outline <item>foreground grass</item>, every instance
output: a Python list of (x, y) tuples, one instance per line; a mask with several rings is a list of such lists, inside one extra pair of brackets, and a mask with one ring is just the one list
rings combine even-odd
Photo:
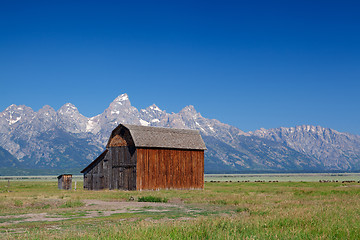
[[(87, 191), (83, 190), (71, 191), (58, 191), (56, 182), (12, 182), (8, 188), (7, 182), (0, 182), (0, 216), (14, 215), (11, 219), (20, 219), (15, 215), (28, 213), (49, 213), (61, 216), (75, 216), (69, 220), (64, 220), (53, 222), (23, 222), (0, 226), (0, 239), (142, 239), (282, 239), (357, 239), (360, 234), (360, 185), (356, 183), (347, 184), (337, 183), (296, 182), (258, 183), (206, 183), (204, 191), (170, 190), (136, 192), (132, 191)], [(123, 201), (145, 199), (150, 197), (161, 199), (168, 199), (169, 203), (181, 202), (194, 212), (185, 211), (180, 208), (170, 208), (163, 212), (155, 212), (139, 211), (128, 213), (120, 213), (105, 217), (85, 218), (77, 218), (86, 214), (83, 209), (83, 199), (97, 199), (107, 201)]]

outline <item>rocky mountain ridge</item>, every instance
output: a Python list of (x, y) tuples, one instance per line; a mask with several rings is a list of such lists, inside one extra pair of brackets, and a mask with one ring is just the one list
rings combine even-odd
[(359, 163), (360, 157), (360, 136), (347, 133), (342, 133), (332, 129), (319, 126), (302, 125), (304, 126), (300, 126), (287, 128), (282, 127), (274, 129), (261, 129), (251, 133), (252, 135), (282, 143), (283, 143), (299, 152), (303, 153), (308, 156), (313, 157), (327, 169), (332, 170), (336, 170), (340, 169), (349, 170), (355, 169), (360, 167)]
[(47, 169), (81, 169), (93, 160), (102, 151), (111, 132), (118, 124), (123, 123), (149, 126), (198, 129), (203, 137), (208, 149), (205, 153), (205, 166), (206, 172), (253, 172), (316, 171), (355, 171), (360, 169), (360, 136), (342, 133), (326, 128), (310, 126), (300, 126), (293, 128), (263, 129), (246, 133), (235, 127), (222, 123), (218, 120), (205, 118), (190, 105), (185, 107), (178, 113), (168, 113), (154, 104), (144, 109), (139, 110), (131, 105), (128, 95), (124, 93), (115, 99), (103, 113), (90, 118), (84, 117), (72, 103), (64, 104), (57, 112), (51, 106), (45, 106), (37, 112), (33, 111), (30, 107), (11, 105), (0, 113), (0, 146), (17, 159), (16, 167)]

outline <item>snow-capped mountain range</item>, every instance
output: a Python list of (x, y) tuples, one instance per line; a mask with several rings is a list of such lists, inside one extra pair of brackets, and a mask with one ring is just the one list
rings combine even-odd
[(342, 133), (326, 128), (310, 126), (299, 126), (295, 128), (262, 129), (246, 133), (237, 128), (213, 119), (204, 118), (193, 106), (187, 106), (178, 113), (168, 113), (154, 104), (144, 109), (139, 110), (131, 105), (128, 95), (122, 94), (116, 98), (102, 114), (89, 118), (83, 116), (73, 104), (67, 103), (56, 112), (51, 106), (45, 106), (37, 112), (33, 111), (30, 107), (11, 105), (0, 113), (0, 161), (3, 167), (23, 169), (52, 169), (76, 171), (86, 166), (103, 150), (111, 132), (118, 124), (123, 123), (151, 126), (198, 129), (203, 137), (208, 149), (205, 154), (205, 166), (206, 172), (270, 172), (291, 171), (295, 172), (306, 171), (355, 171), (360, 169), (360, 136)]

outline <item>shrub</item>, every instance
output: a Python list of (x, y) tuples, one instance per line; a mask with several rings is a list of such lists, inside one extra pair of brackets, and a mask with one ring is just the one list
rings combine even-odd
[(153, 196), (143, 196), (145, 197), (140, 197), (138, 198), (138, 202), (164, 202), (164, 203), (168, 202), (168, 199), (166, 198), (157, 197)]
[(237, 213), (242, 212), (250, 212), (249, 209), (250, 208), (244, 207), (240, 207), (236, 209), (236, 212), (239, 212)]

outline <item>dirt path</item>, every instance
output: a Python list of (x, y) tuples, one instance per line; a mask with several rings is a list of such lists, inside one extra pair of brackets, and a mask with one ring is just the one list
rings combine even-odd
[[(175, 204), (167, 203), (140, 202), (111, 202), (92, 199), (83, 200), (85, 206), (74, 209), (74, 215), (68, 216), (64, 216), (58, 213), (35, 213), (15, 215), (0, 216), (0, 226), (4, 226), (18, 223), (23, 222), (46, 221), (56, 221), (67, 220), (75, 218), (90, 218), (104, 216), (109, 216), (113, 214), (120, 213), (132, 213), (136, 212), (140, 210), (148, 212), (163, 212), (170, 211), (165, 208), (176, 207), (182, 208), (183, 206)], [(161, 209), (152, 209), (151, 207), (161, 207)], [(143, 207), (150, 207), (145, 209)], [(71, 209), (64, 209), (64, 211)]]
[(145, 202), (136, 202), (132, 201), (128, 202), (119, 202), (115, 201), (111, 202), (93, 199), (86, 199), (86, 200), (81, 201), (85, 203), (84, 209), (89, 210), (96, 209), (96, 210), (100, 209), (109, 210), (118, 209), (137, 208), (141, 208), (150, 206), (151, 207), (170, 207), (179, 206), (174, 204), (169, 203), (165, 203)]

